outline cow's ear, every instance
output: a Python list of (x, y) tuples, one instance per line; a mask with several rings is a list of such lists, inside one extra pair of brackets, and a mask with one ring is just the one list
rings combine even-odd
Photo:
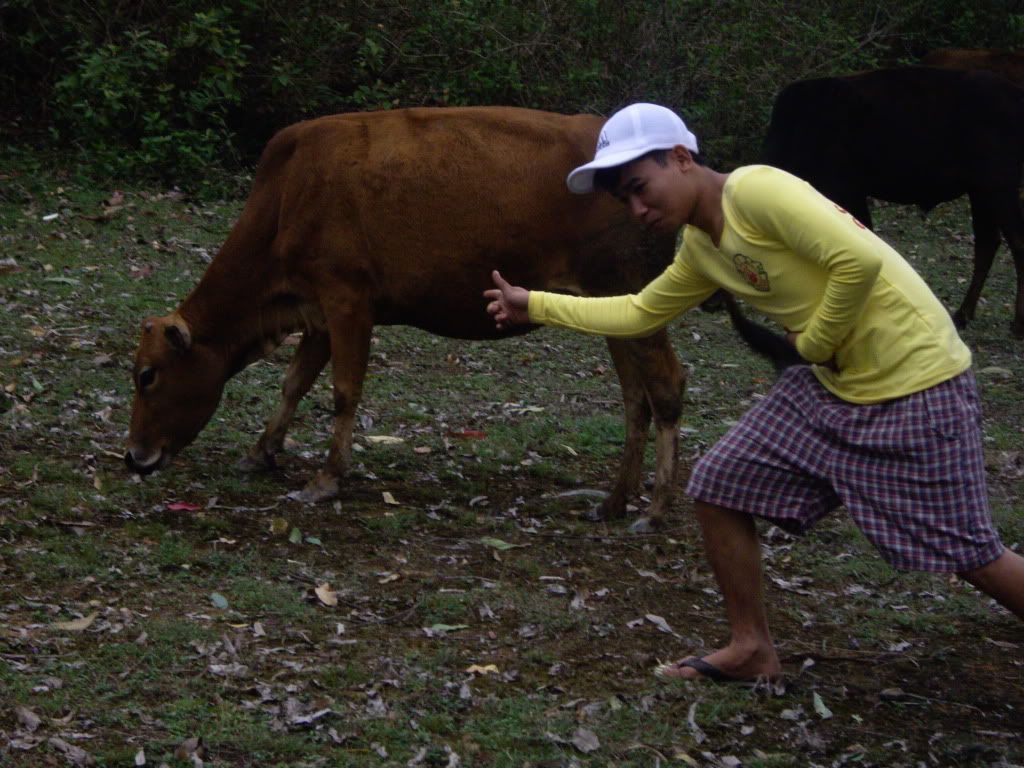
[(191, 345), (191, 334), (187, 324), (180, 316), (174, 315), (165, 327), (165, 336), (171, 346), (176, 352), (181, 353), (188, 351)]

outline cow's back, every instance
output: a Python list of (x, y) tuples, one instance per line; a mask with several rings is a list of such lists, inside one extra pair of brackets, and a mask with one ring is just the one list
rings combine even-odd
[(872, 71), (854, 75), (796, 82), (783, 89), (776, 100), (763, 155), (764, 162), (785, 168), (817, 185), (822, 177), (837, 177), (854, 182), (861, 194), (928, 207), (959, 196), (977, 185), (978, 180), (1011, 173), (1024, 161), (1024, 139), (1019, 128), (1024, 122), (1024, 90), (990, 73), (913, 67)]
[(300, 123), (283, 130), (270, 143), (260, 163), (277, 169), (263, 181), (279, 189), (279, 224), (272, 251), (284, 266), (290, 284), (301, 294), (316, 294), (328, 275), (370, 295), (375, 322), (411, 324), (436, 333), (473, 338), (494, 336), (493, 324), (482, 308), (481, 293), (489, 285), (491, 269), (499, 269), (512, 281), (531, 287), (604, 294), (636, 290), (667, 264), (673, 251), (670, 237), (646, 243), (621, 207), (608, 194), (572, 195), (564, 182), (568, 171), (591, 158), (602, 119), (595, 116), (566, 116), (524, 109), (496, 108), (415, 109), (341, 115)]
[(941, 68), (986, 70), (997, 74), (1009, 80), (1020, 87), (1024, 87), (1024, 52), (983, 49), (937, 49), (926, 54), (921, 60), (921, 65)]

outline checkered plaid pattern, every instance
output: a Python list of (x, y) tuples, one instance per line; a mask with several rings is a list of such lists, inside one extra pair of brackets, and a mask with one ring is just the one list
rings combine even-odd
[(807, 365), (787, 368), (767, 397), (756, 404), (694, 467), (686, 492), (696, 500), (761, 516), (788, 531), (802, 533), (833, 508), (844, 504), (859, 527), (890, 564), (899, 569), (943, 572), (972, 570), (996, 559), (1003, 551), (988, 505), (981, 436), (981, 409), (976, 383), (971, 370), (922, 392), (887, 402), (863, 406), (840, 400), (821, 385)]

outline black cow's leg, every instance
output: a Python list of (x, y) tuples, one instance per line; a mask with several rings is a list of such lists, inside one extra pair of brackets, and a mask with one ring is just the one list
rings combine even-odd
[(1024, 338), (1024, 216), (1017, 190), (1013, 190), (1012, 198), (1004, 196), (999, 210), (1000, 228), (1008, 243), (1014, 260), (1016, 279), (1016, 293), (1014, 315), (1011, 327), (1012, 333), (1019, 338)]
[(953, 317), (956, 326), (961, 329), (974, 319), (981, 292), (994, 260), (1000, 241), (1000, 237), (997, 213), (993, 199), (988, 196), (971, 193), (969, 196), (974, 236), (974, 256), (971, 281), (960, 307), (954, 312)]
[[(1024, 339), (1024, 233), (1019, 232), (1014, 236), (1017, 238), (1016, 242), (1011, 248), (1013, 255), (1017, 282), (1014, 315), (1011, 328), (1012, 332), (1016, 337)], [(1012, 238), (1008, 233), (1007, 238)]]
[(282, 388), (282, 400), (258, 441), (239, 464), (244, 471), (254, 471), (275, 467), (275, 455), (282, 449), (285, 436), (293, 418), (298, 404), (311, 388), (330, 357), (330, 345), (328, 333), (320, 331), (306, 331), (303, 335), (288, 368)]
[(656, 467), (652, 500), (646, 515), (633, 522), (631, 530), (638, 532), (648, 531), (662, 522), (669, 510), (675, 492), (679, 419), (684, 375), (664, 330), (648, 338), (629, 341), (609, 339), (608, 346), (619, 377), (624, 399), (626, 422), (626, 441), (618, 478), (609, 496), (599, 508), (598, 514), (605, 517), (623, 517), (627, 498), (639, 488), (647, 430), (654, 415)]
[(358, 288), (343, 285), (335, 287), (326, 286), (321, 302), (328, 326), (334, 395), (334, 419), (332, 440), (325, 465), (299, 494), (299, 499), (306, 502), (315, 502), (335, 497), (339, 494), (341, 480), (350, 468), (355, 414), (361, 395), (368, 360), (373, 325), (370, 308), (366, 299), (359, 296)]

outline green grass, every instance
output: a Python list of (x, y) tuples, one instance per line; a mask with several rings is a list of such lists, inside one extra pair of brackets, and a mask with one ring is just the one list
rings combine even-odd
[[(447, 746), (468, 766), (636, 766), (702, 764), (704, 751), (757, 766), (949, 764), (963, 766), (1024, 762), (1019, 739), (987, 734), (1019, 733), (1024, 711), (1019, 624), (960, 582), (926, 574), (901, 574), (886, 565), (842, 512), (802, 539), (766, 539), (768, 609), (792, 685), (781, 699), (724, 687), (657, 684), (649, 673), (655, 662), (720, 644), (727, 632), (690, 504), (680, 493), (664, 534), (633, 537), (622, 522), (591, 524), (580, 518), (592, 500), (557, 493), (609, 487), (624, 438), (619, 389), (602, 340), (549, 329), (499, 344), (441, 339), (406, 328), (377, 328), (356, 438), (355, 468), (337, 504), (304, 505), (288, 497), (316, 472), (331, 436), (330, 376), (323, 375), (301, 407), (277, 471), (245, 476), (235, 469), (275, 408), (290, 346), (233, 378), (213, 422), (171, 467), (140, 482), (127, 474), (120, 459), (131, 406), (129, 372), (142, 318), (174, 308), (199, 277), (239, 211), (239, 201), (203, 205), (150, 190), (126, 190), (125, 208), (102, 220), (110, 193), (37, 169), (18, 177), (17, 192), (0, 196), (2, 243), (18, 270), (0, 271), (0, 687), (8, 700), (44, 716), (41, 735), (88, 734), (78, 742), (101, 765), (128, 765), (142, 746), (149, 764), (178, 766), (173, 750), (187, 737), (203, 736), (212, 766), (403, 766), (426, 748), (422, 765), (447, 765)], [(1024, 443), (1024, 347), (1006, 332), (1015, 288), (1011, 261), (1001, 249), (975, 323), (964, 333), (979, 371), (992, 366), (1010, 372), (981, 374), (987, 458), (994, 517), (1007, 543), (1024, 543), (1024, 478), (1014, 455)], [(693, 462), (772, 383), (773, 373), (738, 343), (725, 317), (694, 312), (671, 324), (672, 342), (691, 373), (682, 422), (680, 482)], [(879, 230), (908, 255), (950, 307), (960, 302), (970, 266), (966, 207), (942, 206), (923, 224), (913, 211), (891, 206), (878, 209)], [(37, 765), (64, 761), (48, 745), (14, 752), (0, 739), (0, 764)], [(580, 726), (594, 730), (602, 746), (588, 754), (567, 743)], [(12, 706), (0, 712), (0, 734), (20, 733)], [(59, 630), (52, 624), (96, 613), (86, 630)], [(338, 592), (338, 605), (325, 605), (312, 592), (321, 583)], [(367, 435), (400, 435), (400, 446), (371, 446)], [(920, 698), (887, 702), (880, 692), (897, 687)], [(835, 712), (828, 721), (814, 714), (814, 692)], [(502, 552), (479, 542), (485, 535), (519, 546)], [(332, 713), (308, 725), (288, 720), (326, 709)], [(646, 614), (664, 617), (676, 635), (659, 632)], [(698, 744), (688, 721), (690, 709), (708, 740)], [(446, 634), (426, 631), (438, 624), (468, 626)], [(273, 533), (274, 518), (286, 520), (286, 533)], [(243, 673), (217, 674), (236, 663)]]

